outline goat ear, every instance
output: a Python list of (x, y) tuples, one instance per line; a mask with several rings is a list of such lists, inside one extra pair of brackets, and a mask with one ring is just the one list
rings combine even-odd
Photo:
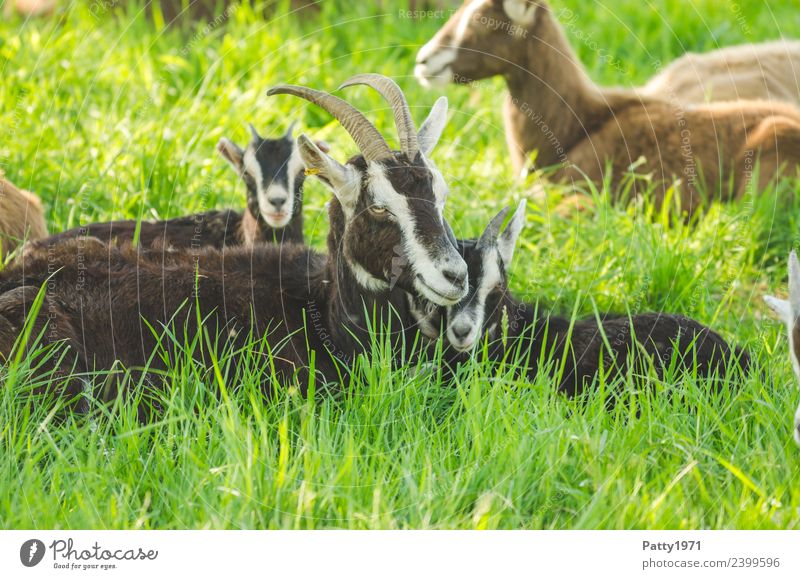
[(506, 269), (510, 267), (516, 245), (520, 234), (525, 224), (526, 212), (526, 200), (523, 199), (519, 204), (517, 209), (505, 229), (500, 235), (498, 239), (498, 248), (501, 259)]
[(531, 0), (503, 0), (503, 9), (510, 19), (516, 23), (525, 26), (529, 26), (533, 24), (536, 18), (539, 7), (539, 3)]
[(791, 307), (789, 301), (777, 298), (777, 297), (766, 295), (768, 296), (762, 296), (765, 302), (785, 323), (791, 319)]
[(800, 318), (800, 264), (796, 252), (792, 251), (790, 254), (789, 259), (788, 273), (789, 299), (791, 309), (794, 319)]
[(223, 137), (218, 142), (216, 148), (219, 154), (241, 175), (243, 172), (243, 161), (244, 151), (229, 139)]
[(248, 127), (251, 135), (252, 140), (255, 142), (261, 141), (262, 139), (258, 132), (252, 123), (248, 123)]
[(418, 140), (419, 148), (425, 156), (429, 155), (435, 147), (440, 138), (447, 121), (448, 102), (446, 97), (442, 96), (435, 103), (426, 119), (423, 123), (418, 132)]
[(343, 205), (348, 206), (353, 206), (359, 193), (358, 176), (353, 169), (341, 164), (324, 152), (309, 138), (304, 133), (297, 138), (297, 145), (300, 156), (306, 168), (306, 174), (315, 176), (328, 186)]

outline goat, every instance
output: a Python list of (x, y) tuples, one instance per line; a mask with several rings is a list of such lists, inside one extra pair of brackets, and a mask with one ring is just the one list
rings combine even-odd
[[(749, 366), (749, 355), (744, 350), (731, 348), (721, 336), (709, 328), (687, 317), (661, 313), (649, 313), (627, 316), (612, 314), (575, 321), (557, 316), (542, 316), (535, 304), (522, 302), (511, 295), (508, 288), (508, 271), (525, 218), (525, 204), (523, 200), (502, 234), (500, 228), (508, 212), (508, 207), (492, 219), (478, 240), (459, 240), (459, 249), (467, 264), (469, 273), (469, 293), (461, 302), (445, 309), (428, 307), (418, 298), (410, 298), (417, 303), (409, 308), (412, 313), (424, 310), (427, 316), (419, 324), (437, 328), (442, 318), (446, 319), (446, 338), (453, 351), (445, 357), (452, 367), (464, 361), (477, 344), (487, 341), (489, 358), (493, 360), (511, 359), (520, 362), (520, 368), (531, 381), (541, 369), (560, 377), (558, 390), (570, 396), (581, 394), (604, 369), (610, 380), (636, 368), (646, 368), (650, 359), (659, 377), (670, 366), (674, 355), (678, 370), (696, 368), (698, 377), (724, 376), (732, 367), (725, 366), (734, 354), (744, 370)], [(559, 375), (559, 364), (564, 364), (563, 371)]]
[[(789, 257), (788, 271), (789, 275), (789, 299), (785, 300), (770, 296), (764, 296), (766, 303), (786, 323), (788, 337), (789, 355), (794, 373), (800, 383), (800, 265), (796, 253), (792, 251)], [(794, 440), (800, 447), (800, 406), (798, 406), (794, 419)]]
[(419, 53), (415, 74), (425, 83), (450, 80), (461, 84), (500, 74), (505, 76), (509, 90), (504, 109), (506, 134), (514, 170), (522, 170), (529, 152), (537, 150), (536, 166), (542, 168), (559, 165), (552, 178), (570, 183), (587, 180), (602, 185), (608, 163), (612, 171), (612, 191), (644, 159), (637, 172), (650, 173), (656, 184), (657, 203), (678, 176), (686, 182), (680, 189), (682, 207), (690, 213), (699, 202), (699, 194), (704, 189), (728, 199), (728, 179), (733, 180), (732, 196), (741, 196), (752, 179), (760, 155), (759, 190), (767, 186), (785, 161), (793, 169), (800, 161), (800, 111), (788, 104), (751, 101), (682, 105), (631, 90), (601, 88), (594, 84), (578, 61), (548, 5), (544, 1), (510, 0), (469, 0)]
[(47, 230), (40, 200), (35, 194), (18, 188), (0, 174), (0, 258), (14, 250), (21, 242), (38, 239), (47, 236)]
[[(404, 95), (392, 80), (374, 75), (360, 75), (344, 84), (370, 84), (391, 95), (402, 149), (394, 152), (374, 126), (354, 106), (330, 94), (300, 86), (284, 85), (271, 89), (268, 95), (289, 94), (308, 100), (330, 113), (346, 129), (362, 152), (342, 165), (302, 134), (296, 143), (304, 166), (334, 192), (329, 206), (330, 226), (327, 257), (299, 244), (261, 244), (222, 251), (212, 248), (159, 252), (107, 245), (93, 238), (71, 239), (27, 254), (0, 275), (0, 358), (8, 357), (39, 287), (44, 287), (44, 303), (33, 323), (34, 335), (43, 335), (43, 345), (64, 341), (74, 355), (69, 361), (77, 371), (108, 370), (119, 363), (128, 368), (168, 366), (155, 352), (157, 339), (149, 328), (184, 325), (183, 335), (195, 337), (201, 328), (238, 351), (246, 350), (248, 334), (265, 339), (272, 354), (270, 362), (281, 382), (296, 378), (303, 391), (312, 379), (312, 367), (323, 383), (336, 383), (342, 374), (341, 363), (348, 364), (357, 354), (368, 352), (374, 335), (402, 344), (410, 328), (381, 329), (392, 319), (406, 320), (404, 291), (443, 307), (459, 302), (466, 293), (467, 267), (449, 236), (442, 212), (448, 189), (440, 173), (427, 159), (443, 130), (447, 109), (446, 100), (439, 99), (417, 134)], [(69, 375), (73, 367), (61, 365), (53, 371)], [(367, 316), (372, 316), (377, 326), (371, 335)], [(64, 391), (72, 394), (79, 385), (69, 382)]]
[[(291, 126), (282, 137), (275, 139), (263, 139), (251, 124), (251, 140), (244, 150), (225, 137), (217, 143), (217, 151), (236, 171), (247, 186), (247, 205), (245, 211), (215, 210), (158, 221), (121, 220), (93, 223), (68, 230), (39, 241), (37, 246), (45, 246), (76, 237), (95, 237), (107, 243), (115, 242), (122, 243), (138, 239), (139, 244), (146, 247), (155, 246), (185, 248), (209, 246), (221, 249), (238, 245), (251, 245), (257, 242), (303, 242), (302, 196), (305, 176)], [(317, 144), (327, 150), (327, 145), (321, 142)]]
[(646, 83), (641, 89), (643, 93), (651, 96), (664, 97), (685, 104), (713, 101), (743, 100), (760, 100), (781, 101), (800, 106), (800, 84), (797, 79), (800, 74), (800, 42), (781, 40), (756, 44), (748, 44), (726, 47), (706, 53), (687, 53), (672, 62)]

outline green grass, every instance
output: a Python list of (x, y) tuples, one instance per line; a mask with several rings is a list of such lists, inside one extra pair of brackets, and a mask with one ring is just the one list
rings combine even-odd
[[(794, 183), (784, 183), (779, 190), (709, 210), (690, 225), (641, 205), (615, 206), (601, 197), (595, 210), (563, 220), (551, 212), (562, 192), (550, 187), (545, 200), (533, 201), (512, 275), (512, 287), (521, 296), (564, 312), (664, 310), (693, 316), (750, 349), (761, 371), (715, 395), (691, 376), (628, 384), (628, 403), (608, 412), (601, 393), (576, 402), (559, 397), (544, 377), (531, 384), (517, 382), (476, 362), (463, 370), (455, 387), (445, 387), (427, 373), (389, 372), (381, 354), (359, 366), (353, 385), (338, 398), (319, 392), (305, 400), (290, 388), (266, 403), (254, 387), (257, 366), (232, 369), (221, 358), (216, 380), (187, 360), (177, 363), (157, 421), (142, 426), (131, 402), (96, 408), (94, 419), (60, 416), (43, 400), (31, 407), (25, 400), (29, 358), (7, 367), (0, 397), (0, 528), (800, 528), (800, 462), (789, 431), (797, 397), (782, 326), (767, 315), (760, 294), (785, 289), (785, 259), (800, 230), (800, 204)], [(355, 148), (347, 136), (324, 112), (289, 97), (265, 97), (268, 86), (291, 81), (330, 90), (354, 72), (377, 71), (398, 78), (421, 121), (438, 94), (421, 89), (411, 76), (414, 53), (439, 27), (441, 20), (407, 21), (396, 8), (341, 8), (345, 2), (328, 1), (317, 19), (282, 16), (266, 23), (245, 6), (220, 24), (159, 28), (133, 10), (96, 20), (85, 5), (73, 7), (62, 17), (46, 20), (3, 19), (0, 25), (0, 165), (12, 181), (42, 195), (52, 231), (97, 219), (173, 216), (217, 206), (243, 207), (244, 187), (213, 150), (221, 135), (244, 143), (250, 120), (267, 136), (279, 135), (294, 118), (312, 135), (330, 141), (341, 160)], [(578, 15), (569, 35), (595, 80), (608, 84), (639, 84), (681, 52), (785, 36), (800, 37), (796, 8), (790, 1), (687, 2), (622, 0), (592, 5), (573, 0), (557, 2)], [(501, 80), (480, 91), (450, 86), (451, 120), (434, 158), (452, 185), (446, 213), (460, 236), (477, 235), (494, 212), (526, 195), (527, 187), (511, 181), (500, 117)], [(309, 181), (306, 200), (307, 234), (318, 247), (326, 236), (325, 189)], [(348, 94), (389, 135), (394, 134), (389, 110), (372, 92), (352, 88)], [(622, 66), (605, 64), (595, 46), (614, 56)]]

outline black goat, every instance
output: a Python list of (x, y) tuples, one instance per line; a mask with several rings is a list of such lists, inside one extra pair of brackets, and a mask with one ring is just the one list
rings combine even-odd
[(215, 247), (220, 248), (264, 242), (303, 242), (302, 196), (305, 176), (291, 127), (281, 138), (264, 140), (250, 124), (251, 140), (244, 150), (225, 137), (217, 145), (218, 152), (228, 161), (247, 186), (247, 206), (245, 211), (216, 210), (159, 221), (119, 220), (87, 224), (48, 237), (31, 244), (30, 249), (41, 247), (78, 237), (94, 237), (108, 243), (132, 242), (138, 236), (138, 243), (145, 247), (155, 246), (185, 248)]
[[(391, 320), (407, 321), (405, 291), (445, 307), (460, 302), (467, 290), (467, 266), (450, 240), (442, 214), (446, 193), (440, 173), (425, 159), (438, 140), (446, 117), (446, 100), (440, 99), (417, 135), (402, 91), (387, 78), (368, 76), (355, 80), (380, 86), (398, 112), (402, 151), (392, 151), (375, 127), (355, 108), (333, 95), (299, 86), (277, 86), (270, 94), (294, 94), (319, 105), (338, 119), (362, 152), (342, 166), (303, 134), (298, 139), (298, 150), (305, 166), (332, 190), (327, 257), (298, 244), (260, 244), (247, 248), (158, 251), (111, 246), (91, 238), (70, 240), (28, 253), (0, 275), (0, 359), (9, 355), (39, 289), (45, 287), (44, 303), (35, 322), (34, 335), (42, 335), (45, 344), (64, 341), (72, 355), (54, 370), (67, 375), (74, 365), (79, 372), (112, 369), (118, 362), (128, 369), (170, 367), (166, 361), (154, 354), (158, 342), (150, 328), (175, 327), (181, 336), (197, 336), (203, 329), (215, 340), (240, 350), (250, 344), (249, 336), (264, 337), (271, 351), (271, 361), (281, 382), (296, 377), (302, 389), (308, 384), (312, 365), (320, 382), (337, 382), (344, 363), (369, 350), (374, 336), (401, 346), (413, 328), (386, 325)], [(71, 394), (84, 385), (74, 382), (65, 387)], [(265, 392), (275, 385), (266, 378)], [(369, 317), (377, 324), (369, 328)]]
[[(595, 380), (602, 367), (610, 380), (621, 373), (646, 369), (651, 361), (659, 377), (675, 361), (678, 370), (696, 368), (698, 376), (724, 376), (733, 357), (737, 357), (743, 370), (749, 366), (749, 354), (738, 348), (732, 349), (721, 336), (709, 328), (687, 317), (661, 313), (649, 313), (627, 316), (614, 314), (574, 321), (563, 317), (542, 315), (536, 305), (516, 300), (508, 289), (508, 271), (517, 241), (525, 221), (525, 204), (523, 200), (502, 234), (500, 229), (508, 211), (507, 207), (495, 217), (478, 240), (459, 240), (459, 249), (468, 266), (470, 291), (461, 303), (446, 308), (446, 334), (450, 346), (456, 353), (450, 357), (450, 364), (462, 363), (474, 347), (487, 339), (489, 359), (518, 361), (530, 380), (541, 370), (547, 368), (555, 376), (561, 376), (557, 388), (569, 396), (579, 394)], [(423, 311), (420, 327), (439, 328), (443, 309), (427, 306), (411, 295), (410, 312), (418, 314)]]

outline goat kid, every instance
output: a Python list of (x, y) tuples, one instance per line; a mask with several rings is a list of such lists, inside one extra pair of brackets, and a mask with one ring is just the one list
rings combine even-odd
[(522, 0), (469, 0), (418, 54), (416, 73), (421, 82), (443, 81), (466, 83), (497, 75), (505, 76), (509, 91), (504, 110), (506, 136), (515, 172), (524, 168), (529, 153), (537, 150), (536, 167), (557, 167), (552, 179), (575, 184), (588, 180), (602, 186), (608, 164), (612, 172), (611, 186), (615, 191), (631, 171), (652, 176), (658, 202), (678, 177), (683, 181), (680, 191), (683, 209), (690, 212), (699, 204), (701, 192), (729, 199), (729, 179), (733, 198), (743, 195), (754, 176), (760, 158), (758, 190), (766, 188), (785, 163), (791, 171), (800, 163), (800, 112), (793, 106), (776, 102), (746, 101), (686, 105), (633, 90), (600, 88), (592, 82), (577, 59), (547, 2)]
[[(235, 170), (247, 186), (247, 208), (242, 212), (231, 210), (216, 210), (159, 221), (121, 220), (93, 223), (68, 230), (39, 241), (37, 246), (44, 246), (77, 237), (95, 237), (106, 243), (130, 243), (138, 235), (139, 244), (145, 247), (197, 248), (207, 246), (221, 248), (264, 242), (304, 242), (302, 213), (304, 176), (302, 161), (292, 134), (293, 124), (282, 137), (275, 139), (263, 139), (251, 124), (251, 140), (244, 150), (225, 137), (217, 143), (217, 151)], [(325, 143), (318, 144), (327, 151)]]
[(20, 189), (6, 179), (0, 171), (0, 259), (14, 250), (24, 241), (35, 240), (47, 236), (47, 232), (42, 205), (38, 197), (33, 193)]
[(518, 354), (522, 369), (532, 381), (539, 370), (548, 370), (557, 377), (560, 363), (565, 363), (558, 389), (569, 396), (580, 394), (598, 375), (602, 368), (611, 380), (627, 371), (647, 368), (650, 359), (659, 377), (675, 358), (678, 369), (691, 370), (695, 362), (698, 377), (723, 376), (731, 369), (726, 365), (734, 352), (742, 368), (748, 368), (749, 355), (736, 347), (735, 353), (721, 336), (706, 326), (686, 317), (659, 313), (640, 314), (631, 316), (607, 315), (600, 320), (589, 318), (572, 323), (568, 318), (541, 315), (535, 304), (522, 302), (512, 296), (508, 288), (508, 271), (525, 219), (525, 203), (524, 199), (505, 229), (500, 231), (509, 210), (505, 209), (492, 219), (478, 240), (459, 240), (459, 247), (469, 270), (469, 293), (461, 302), (445, 309), (431, 309), (418, 300), (409, 309), (413, 312), (425, 311), (420, 326), (439, 329), (441, 314), (446, 310), (446, 337), (456, 354), (449, 356), (451, 366), (463, 362), (476, 345), (487, 341), (489, 358), (495, 360), (512, 359)]
[[(794, 373), (800, 384), (800, 265), (796, 252), (792, 251), (789, 257), (788, 273), (789, 281), (789, 299), (785, 300), (770, 296), (764, 296), (766, 303), (787, 325), (789, 355)], [(798, 406), (794, 420), (794, 440), (800, 446), (800, 406)]]
[[(411, 122), (407, 102), (394, 83), (393, 106), (407, 122), (398, 125), (403, 150), (393, 152), (376, 128), (352, 105), (332, 95), (300, 86), (276, 86), (269, 94), (291, 94), (305, 99), (328, 111), (348, 131), (362, 153), (341, 165), (303, 134), (298, 139), (298, 150), (306, 168), (332, 190), (327, 257), (297, 244), (260, 244), (249, 248), (237, 247), (224, 252), (213, 249), (164, 252), (155, 259), (132, 248), (109, 246), (95, 239), (75, 239), (27, 254), (0, 275), (0, 357), (8, 357), (39, 289), (45, 287), (44, 303), (34, 324), (33, 335), (41, 335), (45, 345), (65, 342), (73, 356), (53, 370), (59, 375), (80, 372), (112, 369), (119, 363), (128, 369), (170, 367), (156, 352), (157, 340), (149, 328), (185, 327), (178, 335), (195, 336), (203, 328), (215, 338), (239, 351), (248, 346), (247, 334), (265, 338), (271, 349), (271, 362), (281, 382), (296, 378), (302, 390), (307, 387), (313, 365), (321, 382), (338, 382), (344, 365), (360, 353), (368, 353), (372, 340), (390, 339), (399, 349), (410, 329), (384, 326), (392, 319), (407, 320), (405, 293), (411, 293), (440, 306), (454, 305), (466, 295), (467, 266), (451, 242), (442, 214), (447, 189), (441, 176), (426, 160), (439, 138), (446, 118), (446, 103), (441, 98), (418, 133)], [(65, 386), (67, 394), (76, 394), (83, 384), (74, 380)], [(269, 392), (274, 385), (267, 377), (263, 389)], [(113, 387), (100, 397), (116, 395)], [(370, 329), (368, 315), (378, 324)]]

